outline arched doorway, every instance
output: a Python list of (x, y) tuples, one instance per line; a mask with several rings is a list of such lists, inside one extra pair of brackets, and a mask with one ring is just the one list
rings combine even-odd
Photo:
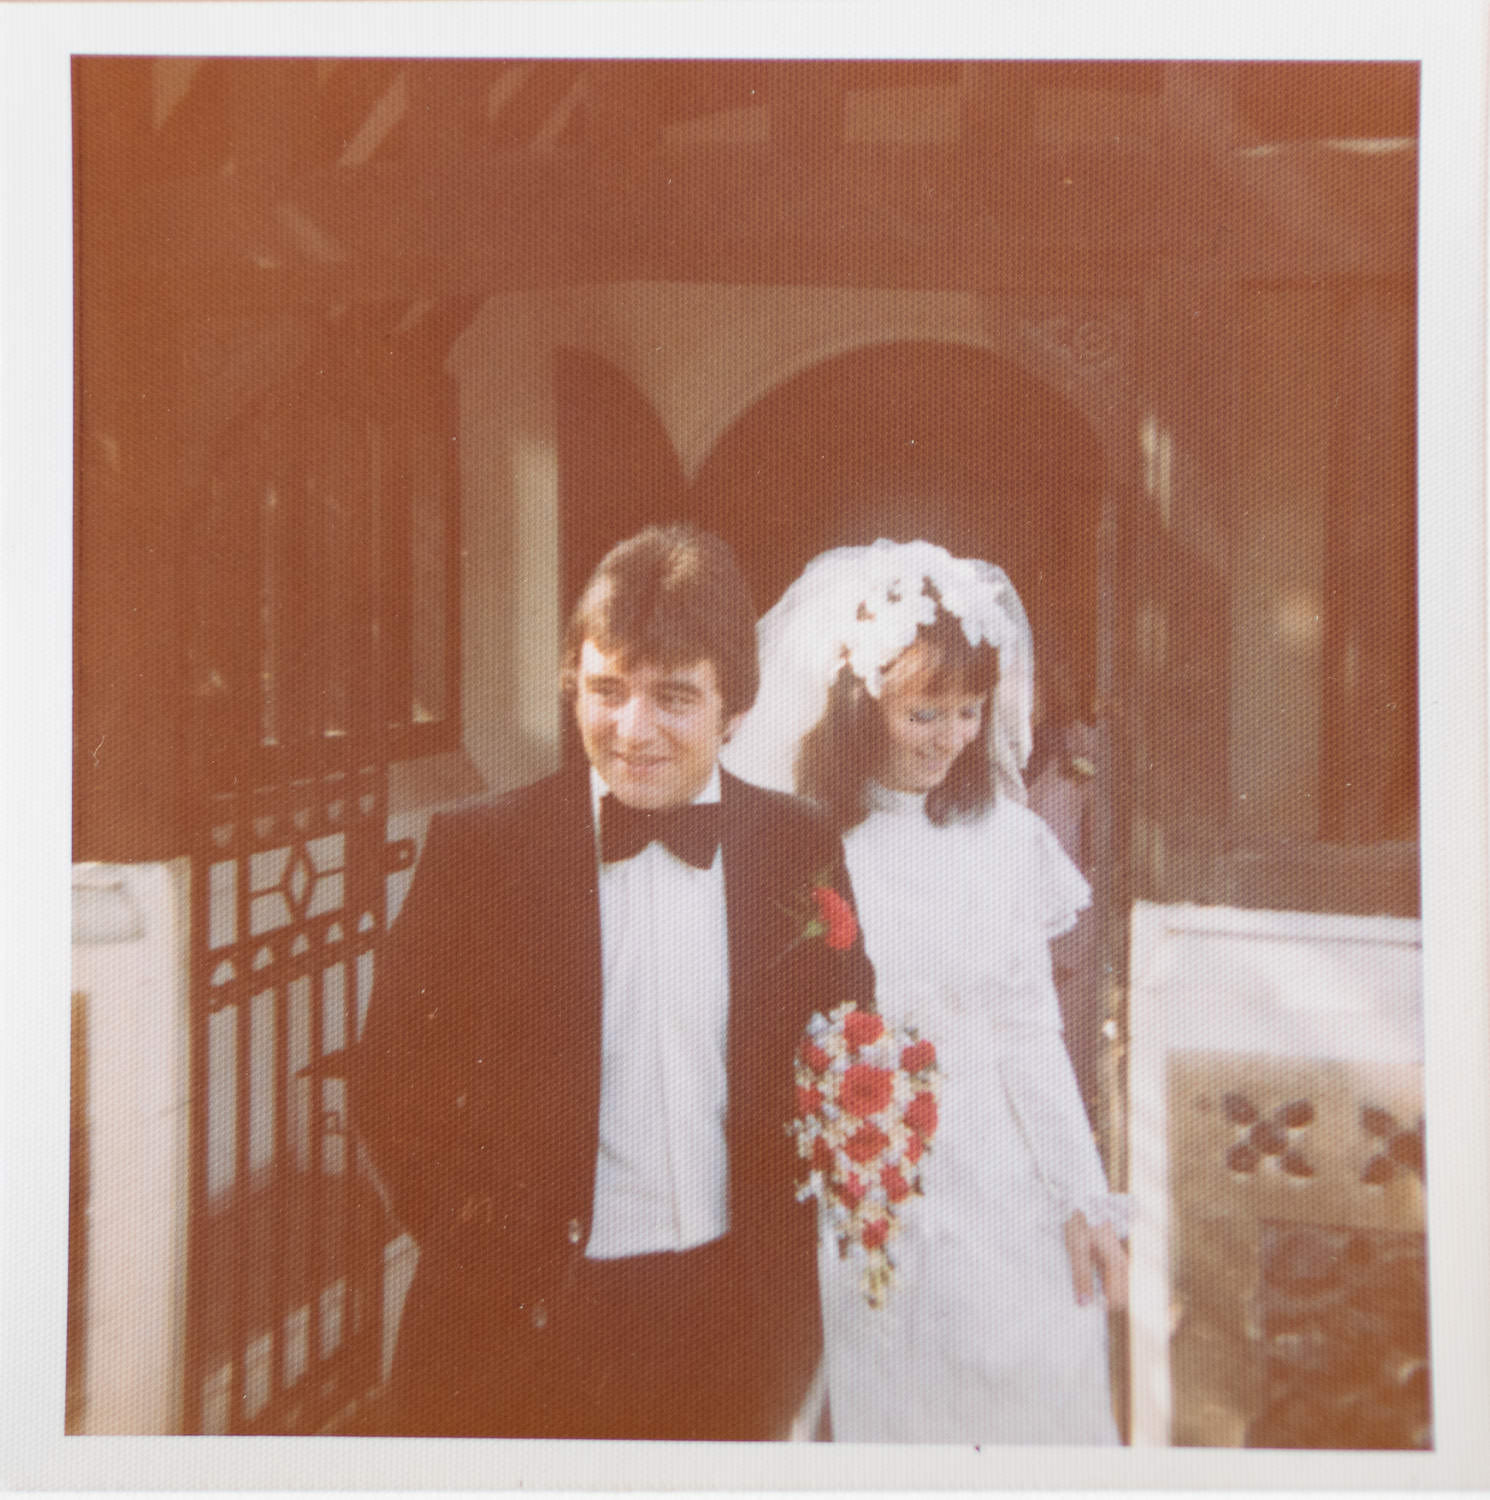
[(958, 344), (916, 341), (874, 345), (829, 359), (776, 387), (735, 421), (700, 467), (688, 499), (689, 512), (734, 545), (762, 610), (769, 607), (809, 558), (828, 546), (920, 537), (999, 563), (1011, 575), (1029, 612), (1039, 654), (1057, 654), (1065, 661), (1082, 701), (1090, 704), (1096, 680), (1098, 600), (1098, 526), (1106, 469), (1102, 446), (1072, 404), (1013, 364), (983, 349)]

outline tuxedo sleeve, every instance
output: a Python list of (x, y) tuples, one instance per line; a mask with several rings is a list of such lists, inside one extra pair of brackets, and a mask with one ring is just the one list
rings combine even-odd
[(461, 1010), (469, 1003), (461, 966), (473, 851), (470, 827), (455, 817), (435, 816), (404, 907), (377, 956), (367, 1020), (349, 1072), (350, 1104), (355, 1127), (389, 1196), (395, 1216), (421, 1242), (437, 1230), (448, 1209), (450, 1183), (460, 1175), (461, 1136), (456, 1111), (467, 1027)]

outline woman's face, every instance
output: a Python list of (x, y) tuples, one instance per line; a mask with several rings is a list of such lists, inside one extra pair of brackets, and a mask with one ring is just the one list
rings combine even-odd
[(937, 692), (930, 691), (927, 674), (911, 662), (907, 671), (901, 671), (901, 662), (888, 674), (879, 700), (886, 727), (885, 763), (878, 779), (892, 790), (926, 793), (941, 785), (957, 759), (981, 730), (987, 696), (968, 692), (959, 685)]

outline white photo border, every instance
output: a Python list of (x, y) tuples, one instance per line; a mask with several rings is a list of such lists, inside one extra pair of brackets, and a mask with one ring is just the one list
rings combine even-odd
[[(326, 3), (41, 3), (0, 5), (0, 595), (8, 817), (0, 939), (0, 1092), (7, 1126), (0, 1162), (0, 1412), (0, 1483), (27, 1490), (304, 1489), (839, 1489), (1410, 1489), (1490, 1486), (1490, 1359), (1490, 1012), (1487, 1008), (1485, 382), (1485, 17), (1478, 3), (1338, 3), (971, 5), (829, 0), (330, 0)], [(1432, 1323), (1437, 1449), (1433, 1454), (1147, 1450), (877, 1448), (251, 1438), (65, 1438), (62, 1433), (67, 1200), (68, 955), (72, 426), (72, 324), (69, 58), (75, 52), (203, 55), (920, 57), (1421, 60), (1419, 481), (1422, 821)]]

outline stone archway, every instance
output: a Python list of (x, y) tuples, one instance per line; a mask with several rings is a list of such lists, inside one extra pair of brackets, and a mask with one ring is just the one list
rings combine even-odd
[(1102, 444), (1073, 403), (1021, 367), (983, 348), (929, 339), (866, 345), (824, 360), (769, 390), (735, 421), (704, 459), (690, 488), (689, 511), (734, 545), (764, 610), (814, 553), (832, 545), (919, 536), (1004, 565), (1023, 596), (1039, 646), (1064, 658), (1087, 703), (1095, 689), (1098, 655), (1099, 531), (1108, 467)]

